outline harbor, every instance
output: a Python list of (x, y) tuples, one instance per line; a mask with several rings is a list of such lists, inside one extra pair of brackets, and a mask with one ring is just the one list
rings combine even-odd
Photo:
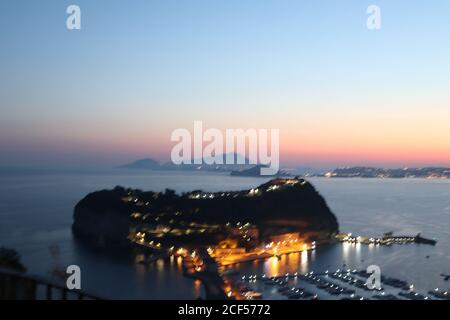
[[(435, 259), (434, 246), (410, 245), (402, 247), (377, 245), (367, 245), (344, 242), (326, 246), (320, 246), (313, 250), (270, 257), (264, 260), (240, 263), (226, 267), (223, 273), (224, 277), (231, 280), (235, 294), (244, 299), (259, 299), (278, 300), (293, 299), (350, 300), (358, 299), (365, 300), (448, 300), (449, 286), (445, 276), (446, 269), (436, 268), (427, 274), (410, 272), (414, 265), (419, 266)], [(381, 266), (381, 290), (370, 290), (366, 284), (368, 276), (365, 268), (373, 264)], [(428, 279), (435, 279), (431, 283)]]
[[(290, 234), (284, 235), (281, 241), (268, 243), (256, 250), (246, 252), (241, 248), (218, 247), (170, 248), (165, 252), (159, 247), (159, 254), (151, 255), (138, 263), (147, 264), (172, 256), (182, 260), (182, 270), (184, 276), (199, 282), (203, 286), (205, 299), (233, 299), (244, 300), (267, 299), (291, 299), (362, 300), (448, 300), (448, 290), (437, 287), (430, 289), (416, 288), (412, 282), (397, 277), (387, 276), (384, 272), (380, 279), (382, 287), (377, 290), (370, 290), (366, 283), (370, 275), (360, 266), (365, 264), (362, 258), (359, 263), (352, 262), (348, 265), (344, 262), (341, 268), (332, 269), (330, 264), (326, 269), (314, 269), (313, 265), (309, 265), (310, 259), (314, 260), (318, 250), (324, 247), (344, 250), (342, 257), (348, 256), (349, 250), (358, 256), (361, 249), (366, 247), (369, 254), (376, 247), (389, 249), (392, 244), (435, 244), (420, 236), (395, 236), (391, 233), (386, 233), (380, 238), (372, 238), (342, 234), (335, 235), (338, 243), (318, 246), (315, 242), (308, 243), (298, 240), (297, 235)], [(264, 265), (267, 272), (247, 274), (241, 266)], [(445, 281), (448, 275), (442, 272), (439, 276)], [(430, 259), (427, 254), (424, 259)]]
[(286, 299), (305, 300), (315, 300), (319, 299), (334, 300), (450, 300), (449, 291), (437, 288), (424, 292), (416, 291), (414, 285), (410, 284), (403, 280), (391, 277), (381, 277), (382, 288), (378, 289), (370, 289), (366, 284), (368, 275), (365, 270), (338, 269), (333, 271), (327, 270), (319, 272), (311, 271), (305, 274), (291, 273), (274, 277), (270, 277), (265, 274), (241, 275), (234, 276), (233, 285), (233, 295), (238, 296), (239, 298), (251, 300), (256, 299), (271, 299), (282, 300)]

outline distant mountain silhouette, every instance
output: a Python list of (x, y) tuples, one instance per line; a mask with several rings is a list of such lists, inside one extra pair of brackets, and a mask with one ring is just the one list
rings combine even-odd
[[(206, 164), (206, 162), (211, 163), (216, 159), (213, 157), (207, 157), (203, 159), (192, 160), (192, 164), (183, 164), (177, 165), (170, 161), (163, 164), (161, 164), (151, 158), (141, 159), (125, 165), (119, 166), (119, 168), (124, 169), (153, 170), (170, 170), (201, 171), (221, 171), (228, 172), (236, 170), (242, 170), (249, 169), (256, 164), (250, 164), (249, 159), (237, 153), (220, 154), (217, 158), (222, 159), (222, 164), (218, 163)], [(230, 164), (226, 164), (227, 158), (231, 158), (232, 160)], [(201, 164), (197, 164), (194, 162), (201, 162)]]
[[(162, 165), (162, 169), (175, 170), (189, 170), (212, 171), (222, 171), (229, 172), (235, 170), (239, 170), (248, 169), (255, 165), (250, 163), (249, 159), (239, 154), (235, 153), (229, 153), (227, 154), (218, 155), (217, 158), (222, 160), (222, 163), (212, 163), (215, 159), (214, 157), (206, 157), (202, 159), (193, 159), (191, 164), (183, 164), (177, 165), (171, 162), (168, 162)], [(227, 158), (231, 159), (230, 163), (227, 164)], [(206, 164), (211, 162), (212, 164)]]
[[(228, 153), (226, 154), (218, 155), (218, 158), (221, 158), (223, 164), (226, 164), (227, 157), (231, 159), (232, 159), (232, 163), (229, 164), (250, 164), (250, 162), (248, 158), (240, 154), (236, 153)], [(214, 157), (206, 157), (204, 158), (203, 159), (203, 163), (209, 162), (210, 164), (214, 159)]]
[(131, 163), (120, 166), (119, 168), (132, 169), (141, 169), (143, 170), (148, 169), (152, 170), (154, 169), (158, 169), (160, 166), (160, 164), (156, 161), (150, 158), (145, 158), (147, 159), (143, 159), (137, 160)]
[(232, 176), (253, 177), (257, 177), (261, 176), (261, 168), (265, 168), (268, 166), (264, 165), (257, 165), (248, 169), (233, 171), (229, 174)]

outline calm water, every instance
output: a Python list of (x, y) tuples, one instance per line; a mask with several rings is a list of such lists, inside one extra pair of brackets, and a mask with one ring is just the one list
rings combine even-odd
[[(0, 245), (17, 248), (30, 273), (49, 276), (49, 271), (57, 265), (79, 264), (81, 268), (83, 289), (104, 297), (130, 299), (173, 298), (197, 298), (201, 291), (200, 285), (182, 276), (177, 261), (161, 260), (150, 266), (135, 265), (132, 261), (105, 256), (82, 247), (73, 240), (70, 229), (74, 205), (89, 192), (120, 185), (148, 190), (160, 190), (171, 188), (179, 192), (200, 189), (213, 191), (226, 190), (236, 190), (257, 186), (267, 180), (260, 178), (236, 178), (222, 174), (170, 172), (155, 172), (143, 174), (137, 172), (107, 171), (100, 173), (0, 174)], [(411, 234), (421, 232), (428, 237), (437, 238), (437, 246), (413, 245), (382, 247), (371, 247), (340, 244), (321, 248), (306, 255), (291, 255), (275, 265), (271, 261), (243, 264), (239, 268), (243, 274), (262, 272), (279, 273), (325, 269), (339, 267), (343, 264), (360, 269), (374, 263), (381, 266), (383, 272), (413, 282), (419, 289), (428, 290), (437, 286), (446, 288), (450, 285), (442, 280), (440, 273), (450, 273), (450, 182), (445, 180), (413, 180), (324, 179), (316, 178), (310, 180), (325, 198), (333, 212), (337, 215), (342, 231), (365, 235), (379, 235), (387, 231)], [(49, 248), (57, 244), (59, 253), (56, 257), (51, 254)]]

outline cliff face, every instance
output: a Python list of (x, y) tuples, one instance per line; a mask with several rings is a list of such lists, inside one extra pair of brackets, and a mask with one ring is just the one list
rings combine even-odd
[[(210, 193), (199, 191), (195, 191), (179, 196), (169, 189), (164, 193), (144, 192), (117, 187), (113, 190), (96, 192), (88, 195), (75, 206), (73, 230), (75, 234), (97, 245), (108, 244), (122, 244), (127, 242), (126, 238), (130, 229), (137, 224), (144, 225), (165, 225), (173, 227), (175, 223), (179, 227), (194, 223), (225, 225), (229, 222), (234, 223), (238, 222), (255, 224), (264, 234), (298, 231), (304, 233), (319, 234), (323, 238), (329, 236), (338, 231), (338, 222), (322, 197), (311, 184), (302, 179), (274, 179), (254, 189), (235, 192), (220, 192)], [(136, 212), (146, 220), (132, 218)]]
[(92, 193), (88, 195), (75, 206), (74, 213), (74, 222), (72, 226), (73, 233), (79, 238), (88, 242), (96, 247), (115, 246), (127, 246), (127, 238), (129, 231), (130, 218), (128, 213), (129, 208), (121, 199), (125, 190), (121, 188), (116, 188), (113, 190), (105, 190)]

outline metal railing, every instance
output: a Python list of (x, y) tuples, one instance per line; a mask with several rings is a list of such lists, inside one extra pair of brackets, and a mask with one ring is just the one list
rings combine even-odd
[(86, 293), (80, 290), (70, 290), (66, 287), (62, 285), (54, 283), (46, 279), (40, 277), (16, 272), (11, 270), (0, 268), (0, 300), (100, 300), (100, 298)]

